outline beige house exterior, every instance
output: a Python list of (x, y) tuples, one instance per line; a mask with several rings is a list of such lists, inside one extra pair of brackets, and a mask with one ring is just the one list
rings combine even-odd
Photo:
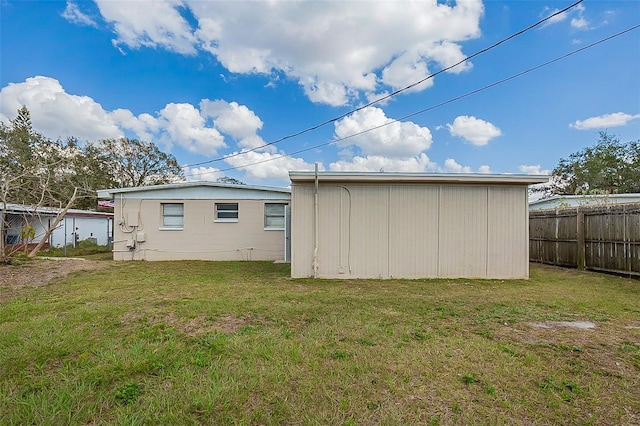
[(523, 175), (480, 175), (405, 173), (290, 172), (292, 197), (291, 202), (292, 277), (349, 278), (529, 278), (528, 208), (527, 185), (548, 181), (547, 177)]
[(114, 260), (285, 260), (285, 210), (290, 201), (289, 189), (193, 181), (145, 187), (98, 190), (98, 198), (115, 199), (113, 247)]

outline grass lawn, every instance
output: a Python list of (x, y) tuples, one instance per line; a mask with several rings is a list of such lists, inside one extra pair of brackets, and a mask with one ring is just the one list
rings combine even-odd
[[(640, 280), (533, 265), (529, 281), (471, 280), (291, 280), (288, 266), (259, 262), (109, 262), (107, 269), (79, 272), (47, 286), (18, 289), (0, 301), (0, 424), (347, 424), (640, 424)], [(591, 321), (596, 328), (586, 330), (563, 326), (555, 321)]]

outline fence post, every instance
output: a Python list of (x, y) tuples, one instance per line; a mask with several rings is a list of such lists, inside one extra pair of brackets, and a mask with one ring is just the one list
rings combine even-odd
[(584, 271), (586, 262), (585, 233), (585, 216), (583, 210), (582, 212), (578, 207), (576, 221), (577, 219), (577, 236), (576, 240), (577, 248), (577, 268)]
[(559, 243), (558, 239), (559, 231), (559, 224), (558, 209), (555, 210), (554, 223), (555, 227), (554, 232), (554, 255), (553, 264), (557, 266), (559, 265)]

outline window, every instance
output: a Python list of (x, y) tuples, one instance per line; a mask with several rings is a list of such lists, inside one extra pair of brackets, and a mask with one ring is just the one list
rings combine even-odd
[(238, 203), (215, 203), (215, 221), (220, 222), (238, 222)]
[(280, 230), (284, 229), (285, 225), (285, 208), (286, 204), (276, 203), (265, 203), (265, 229), (276, 229)]
[(184, 205), (181, 203), (162, 203), (162, 227), (166, 229), (182, 229), (184, 224)]

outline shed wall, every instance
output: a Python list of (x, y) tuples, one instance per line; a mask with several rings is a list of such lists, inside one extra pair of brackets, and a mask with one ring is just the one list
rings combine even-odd
[[(484, 185), (325, 183), (319, 182), (319, 207), (318, 276), (328, 278), (421, 278), (444, 277), (523, 278), (528, 277), (528, 217), (526, 185), (490, 186)], [(293, 182), (292, 191), (292, 277), (313, 277), (314, 227), (314, 184)]]

